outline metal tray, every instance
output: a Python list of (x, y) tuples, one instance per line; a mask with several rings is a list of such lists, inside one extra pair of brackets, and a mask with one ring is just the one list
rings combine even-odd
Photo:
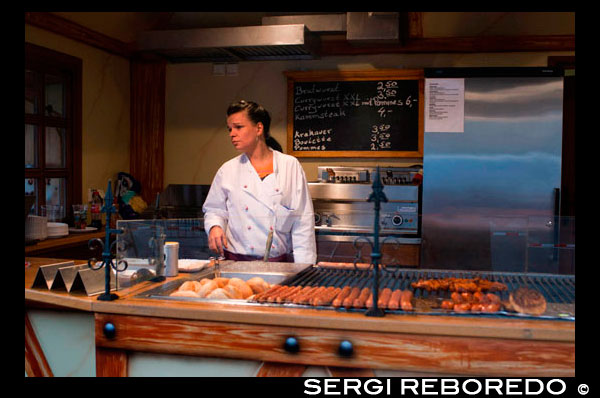
[[(221, 277), (230, 278), (239, 278), (245, 281), (257, 276), (262, 278), (267, 282), (271, 284), (279, 284), (291, 279), (300, 272), (312, 266), (306, 264), (290, 263), (283, 263), (256, 261), (221, 261), (220, 268)], [(165, 300), (230, 303), (249, 305), (262, 305), (258, 303), (251, 303), (244, 299), (221, 299), (186, 297), (173, 297), (169, 295), (177, 290), (184, 282), (188, 281), (199, 280), (205, 278), (213, 279), (215, 275), (213, 268), (208, 268), (187, 278), (171, 281), (139, 294), (134, 297), (139, 298), (147, 298)]]

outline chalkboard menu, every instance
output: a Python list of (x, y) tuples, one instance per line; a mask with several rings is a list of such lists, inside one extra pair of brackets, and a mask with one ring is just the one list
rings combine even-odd
[(373, 71), (325, 71), (285, 72), (288, 79), (288, 153), (298, 157), (423, 157), (423, 70), (375, 70)]

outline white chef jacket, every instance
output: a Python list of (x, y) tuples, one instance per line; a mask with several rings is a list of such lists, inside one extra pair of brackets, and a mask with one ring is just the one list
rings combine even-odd
[(314, 211), (303, 168), (295, 157), (273, 150), (273, 173), (261, 180), (246, 154), (242, 154), (224, 163), (216, 173), (203, 206), (205, 231), (208, 235), (212, 226), (219, 225), (225, 232), (228, 246), (227, 251), (239, 254), (264, 257), (269, 231), (274, 230), (270, 257), (275, 257), (291, 252), (296, 263), (315, 263), (317, 259), (314, 223)]

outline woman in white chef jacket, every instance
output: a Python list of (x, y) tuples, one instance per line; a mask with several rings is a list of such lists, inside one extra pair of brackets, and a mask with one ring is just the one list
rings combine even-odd
[(227, 111), (227, 125), (232, 143), (241, 154), (223, 164), (217, 172), (203, 206), (205, 229), (208, 235), (209, 248), (228, 259), (241, 261), (263, 259), (267, 249), (266, 245), (272, 230), (269, 261), (305, 263), (315, 264), (316, 260), (316, 250), (313, 207), (304, 172), (297, 158), (272, 149), (266, 144), (269, 140), (270, 115), (264, 107), (249, 101), (240, 101), (230, 105)]

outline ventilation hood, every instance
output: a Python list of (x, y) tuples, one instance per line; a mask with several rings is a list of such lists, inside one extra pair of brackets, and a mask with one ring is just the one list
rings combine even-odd
[(188, 29), (153, 31), (147, 31), (139, 34), (136, 42), (137, 50), (142, 53), (147, 52), (159, 55), (174, 63), (191, 62), (232, 62), (258, 60), (287, 60), (314, 59), (319, 42), (319, 37), (314, 34), (303, 24), (288, 24), (286, 25), (267, 25), (239, 27)]

